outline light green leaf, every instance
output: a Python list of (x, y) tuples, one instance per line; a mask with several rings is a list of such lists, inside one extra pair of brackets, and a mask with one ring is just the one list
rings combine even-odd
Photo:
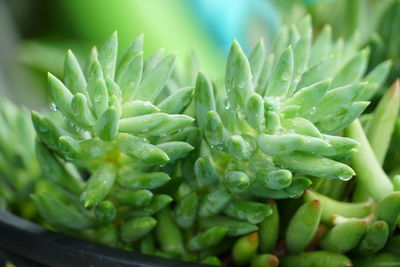
[(104, 74), (104, 78), (109, 78), (114, 79), (115, 75), (116, 64), (118, 51), (118, 41), (117, 32), (115, 31), (104, 44), (99, 53), (99, 61), (102, 67), (103, 72)]
[(293, 67), (294, 62), (293, 55), (293, 51), (290, 45), (281, 55), (276, 64), (272, 73), (265, 92), (265, 96), (285, 96), (288, 92), (291, 81), (293, 74)]

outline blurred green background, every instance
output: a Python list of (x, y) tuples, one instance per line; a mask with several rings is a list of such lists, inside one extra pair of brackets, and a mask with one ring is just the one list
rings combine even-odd
[[(118, 30), (121, 52), (138, 34), (145, 33), (145, 57), (161, 48), (165, 48), (165, 53), (179, 51), (178, 57), (182, 57), (191, 50), (195, 50), (204, 70), (217, 75), (224, 71), (224, 61), (230, 44), (236, 36), (246, 46), (252, 46), (258, 38), (266, 35), (268, 27), (272, 28), (271, 37), (275, 34), (279, 24), (277, 17), (267, 18), (261, 13), (262, 18), (248, 18), (254, 14), (250, 10), (257, 3), (263, 5), (268, 1), (263, 0), (247, 2), (242, 0), (226, 1), (214, 1), (158, 0), (143, 1), (137, 0), (0, 0), (0, 29), (2, 36), (0, 42), (1, 94), (6, 96), (17, 102), (23, 103), (32, 108), (40, 107), (47, 102), (45, 74), (48, 70), (58, 76), (62, 76), (64, 54), (68, 48), (72, 49), (83, 63), (91, 45), (100, 45), (113, 31)], [(259, 27), (259, 34), (253, 32), (254, 41), (247, 43), (248, 37), (240, 38), (249, 33), (248, 29), (255, 29)], [(219, 6), (228, 4), (231, 8), (217, 9), (216, 2)], [(255, 21), (252, 25), (245, 25), (251, 19)], [(211, 20), (207, 15), (212, 14)]]
[[(385, 14), (399, 5), (399, 0), (145, 0), (0, 0), (0, 94), (18, 103), (22, 103), (31, 108), (40, 108), (47, 104), (46, 72), (51, 72), (62, 79), (63, 62), (65, 51), (71, 47), (83, 65), (91, 46), (101, 44), (113, 31), (118, 30), (121, 52), (138, 34), (145, 33), (145, 57), (164, 47), (166, 52), (179, 51), (178, 60), (194, 49), (200, 61), (201, 69), (215, 78), (220, 77), (224, 70), (224, 61), (233, 38), (237, 38), (247, 53), (260, 38), (264, 38), (267, 50), (282, 23), (294, 23), (307, 13), (311, 13), (317, 33), (327, 22), (332, 25), (335, 38), (342, 36), (348, 36), (355, 30), (359, 30), (364, 44), (373, 46), (372, 66), (386, 58), (398, 59), (398, 36), (393, 40), (390, 29), (379, 30), (384, 23), (388, 24), (400, 25), (400, 13), (392, 16), (384, 22)], [(393, 43), (391, 51), (379, 51), (386, 42)], [(376, 30), (384, 33), (376, 35)]]

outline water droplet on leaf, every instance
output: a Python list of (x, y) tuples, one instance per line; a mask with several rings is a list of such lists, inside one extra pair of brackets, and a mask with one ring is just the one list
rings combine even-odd
[(57, 111), (58, 110), (56, 104), (53, 102), (51, 102), (50, 105), (50, 109), (54, 111)]
[(95, 95), (94, 98), (95, 103), (96, 102), (100, 102), (102, 100), (102, 96), (100, 95)]
[(291, 78), (291, 73), (289, 72), (284, 72), (281, 77), (282, 80), (285, 81), (289, 81)]

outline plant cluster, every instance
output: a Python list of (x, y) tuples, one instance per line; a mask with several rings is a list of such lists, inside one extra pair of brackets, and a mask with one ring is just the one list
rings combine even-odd
[(37, 215), (36, 209), (30, 199), (30, 194), (35, 191), (40, 191), (50, 185), (41, 179), (39, 166), (35, 156), (35, 149), (34, 145), (35, 131), (30, 120), (28, 111), (24, 108), (17, 107), (6, 99), (0, 99), (0, 123), (1, 127), (0, 132), (0, 209), (7, 209), (24, 217), (30, 219), (35, 219)]
[[(360, 32), (362, 44), (367, 44), (371, 49), (371, 55), (369, 61), (369, 69), (373, 68), (384, 60), (390, 59), (393, 63), (387, 82), (392, 83), (398, 78), (400, 73), (399, 56), (399, 39), (396, 30), (400, 25), (400, 20), (398, 15), (400, 4), (400, 0), (382, 0), (378, 1), (372, 0), (356, 0), (352, 1), (342, 0), (306, 0), (302, 1), (275, 1), (275, 5), (281, 8), (282, 19), (293, 21), (293, 17), (299, 14), (310, 13), (313, 19), (314, 27), (317, 31), (322, 28), (324, 24), (332, 24), (334, 28), (334, 33), (336, 37), (341, 36), (349, 36), (356, 31)], [(290, 9), (290, 15), (286, 14)]]
[[(114, 33), (98, 51), (94, 46), (84, 69), (71, 51), (67, 52), (62, 80), (50, 74), (48, 78), (52, 113), (47, 115), (32, 111), (32, 121), (37, 134), (36, 157), (42, 169), (33, 176), (41, 176), (55, 189), (37, 191), (31, 196), (47, 227), (101, 244), (152, 255), (217, 265), (248, 265), (253, 267), (298, 266), (365, 266), (366, 255), (371, 262), (390, 264), (400, 256), (396, 246), (400, 241), (397, 229), (400, 212), (400, 175), (390, 179), (382, 168), (397, 118), (400, 100), (400, 88), (398, 82), (385, 94), (374, 113), (360, 117), (371, 99), (385, 81), (390, 69), (390, 62), (383, 62), (366, 74), (369, 48), (360, 49), (360, 37), (357, 33), (348, 39), (333, 40), (330, 26), (326, 26), (318, 36), (313, 36), (310, 18), (306, 17), (296, 25), (284, 27), (273, 44), (272, 52), (266, 56), (263, 41), (258, 42), (248, 58), (235, 40), (228, 55), (224, 82), (213, 82), (203, 73), (198, 73), (195, 83), (191, 84), (193, 66), (174, 72), (175, 54), (163, 57), (159, 52), (143, 60), (143, 36), (139, 36), (118, 60), (118, 38)], [(22, 157), (34, 157), (8, 146), (3, 137), (15, 131), (12, 125), (0, 132), (1, 150)], [(24, 130), (22, 134), (14, 137), (32, 147), (34, 133)], [(25, 116), (21, 115), (22, 127), (29, 128)], [(356, 184), (350, 179), (357, 174)], [(27, 164), (20, 169), (30, 170)], [(18, 166), (18, 161), (9, 165)]]
[(389, 81), (393, 81), (397, 79), (400, 73), (400, 64), (399, 62), (400, 54), (399, 50), (400, 40), (396, 34), (393, 34), (400, 25), (400, 18), (398, 14), (400, 11), (400, 1), (396, 0), (392, 0), (381, 17), (378, 25), (375, 34), (373, 34), (369, 43), (372, 49), (372, 56), (370, 62), (370, 66), (376, 66), (383, 59), (391, 59), (394, 63), (389, 77)]

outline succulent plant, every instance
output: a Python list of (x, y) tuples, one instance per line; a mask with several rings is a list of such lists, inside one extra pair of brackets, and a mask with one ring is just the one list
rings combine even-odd
[[(116, 206), (121, 214), (132, 212), (127, 206), (140, 208), (147, 206), (147, 211), (141, 211), (145, 215), (152, 215), (173, 200), (169, 196), (155, 193), (154, 190), (166, 184), (172, 177), (160, 167), (175, 162), (189, 153), (194, 148), (185, 140), (197, 130), (189, 127), (193, 119), (186, 115), (179, 114), (189, 103), (194, 87), (177, 88), (168, 86), (175, 61), (175, 53), (164, 57), (158, 52), (144, 62), (142, 53), (143, 36), (137, 37), (117, 63), (118, 44), (116, 32), (105, 43), (98, 53), (95, 46), (91, 51), (85, 70), (81, 66), (72, 52), (68, 50), (65, 61), (63, 82), (49, 73), (48, 78), (51, 104), (54, 114), (52, 119), (33, 111), (32, 120), (39, 138), (36, 148), (37, 156), (43, 167), (46, 177), (80, 200), (85, 208), (94, 208), (94, 214), (98, 220), (107, 222), (115, 220)], [(82, 217), (85, 223), (78, 223), (78, 229), (92, 226), (89, 219), (93, 215), (88, 212), (80, 214), (51, 196), (44, 194), (34, 197), (40, 211), (46, 214), (47, 207), (55, 205), (77, 217)], [(129, 230), (137, 224), (142, 225), (143, 221), (127, 223)], [(143, 217), (146, 226), (151, 221), (152, 217)], [(47, 214), (47, 218), (56, 217), (55, 214)], [(56, 226), (64, 223), (55, 221)], [(87, 172), (90, 177), (84, 181)], [(156, 99), (162, 94), (161, 100)], [(75, 219), (72, 223), (80, 221)]]
[(202, 73), (198, 75), (195, 94), (196, 117), (199, 127), (203, 130), (207, 145), (203, 146), (196, 164), (196, 173), (199, 182), (206, 185), (223, 184), (232, 194), (250, 193), (255, 196), (278, 199), (299, 196), (311, 183), (308, 177), (348, 180), (355, 174), (351, 168), (340, 161), (349, 157), (357, 147), (357, 142), (351, 139), (335, 135), (339, 133), (363, 112), (367, 105), (367, 101), (380, 86), (388, 72), (388, 63), (383, 63), (364, 77), (368, 59), (368, 49), (358, 50), (359, 43), (357, 34), (347, 41), (340, 39), (334, 42), (328, 25), (313, 43), (310, 20), (307, 16), (298, 25), (283, 29), (275, 41), (273, 54), (265, 56), (263, 42), (259, 42), (247, 59), (237, 42), (232, 45), (227, 62), (224, 87), (214, 87)]
[(313, 19), (313, 25), (317, 33), (322, 29), (325, 24), (329, 24), (333, 26), (333, 32), (335, 37), (349, 37), (356, 31), (360, 33), (360, 39), (361, 45), (371, 47), (371, 54), (368, 69), (372, 69), (383, 61), (390, 60), (393, 64), (388, 81), (389, 85), (399, 77), (400, 71), (398, 62), (399, 54), (399, 39), (395, 33), (396, 29), (400, 26), (399, 16), (397, 15), (400, 4), (398, 0), (356, 0), (352, 1), (342, 0), (326, 0), (310, 1), (306, 1), (284, 1), (275, 1), (276, 5), (281, 8), (281, 15), (283, 20), (295, 23), (299, 14), (310, 13)]
[(399, 59), (400, 55), (399, 51), (400, 45), (400, 41), (399, 37), (395, 33), (395, 29), (400, 26), (400, 20), (398, 14), (400, 7), (400, 1), (396, 0), (392, 0), (383, 13), (380, 18), (379, 23), (376, 29), (376, 33), (372, 35), (370, 39), (369, 44), (372, 49), (371, 54), (370, 66), (373, 67), (380, 63), (381, 61), (389, 59), (393, 62), (393, 66), (390, 73), (389, 82), (393, 82), (400, 77), (400, 68)]
[[(272, 55), (265, 55), (264, 43), (260, 41), (248, 58), (235, 40), (228, 57), (224, 84), (213, 83), (202, 73), (198, 73), (194, 87), (195, 57), (189, 58), (190, 64), (173, 71), (175, 55), (163, 57), (159, 51), (143, 61), (142, 36), (138, 37), (117, 61), (117, 37), (114, 33), (99, 51), (92, 49), (84, 71), (71, 51), (67, 52), (63, 81), (50, 74), (48, 78), (52, 112), (46, 116), (32, 111), (32, 120), (37, 134), (36, 155), (44, 177), (55, 189), (36, 191), (32, 198), (47, 227), (75, 236), (111, 246), (157, 256), (220, 265), (222, 260), (228, 265), (249, 265), (253, 267), (286, 266), (351, 266), (350, 257), (363, 265), (363, 256), (396, 248), (396, 229), (400, 212), (400, 177), (390, 180), (381, 167), (386, 154), (398, 112), (400, 98), (398, 82), (389, 90), (370, 119), (365, 119), (363, 128), (358, 118), (389, 73), (390, 63), (384, 62), (365, 75), (369, 49), (361, 49), (357, 33), (349, 39), (333, 41), (329, 25), (313, 40), (310, 18), (306, 17), (296, 25), (283, 29), (275, 41)], [(0, 114), (7, 127), (0, 131), (0, 152), (13, 160), (14, 170), (22, 159), (29, 162), (33, 149), (22, 152), (9, 145), (6, 137), (11, 136), (27, 147), (33, 147), (34, 134), (24, 119), (13, 118), (14, 108), (5, 103), (6, 108)], [(358, 202), (343, 201), (351, 197), (348, 180), (354, 176), (357, 172)], [(379, 262), (393, 262), (394, 255), (378, 254), (373, 259)], [(0, 171), (6, 174), (5, 184), (11, 185), (5, 162), (1, 157)], [(338, 194), (324, 194), (325, 187), (332, 187)], [(381, 128), (388, 129), (387, 133), (378, 135)], [(1, 186), (0, 197), (7, 196)], [(232, 257), (224, 257), (229, 250)], [(309, 188), (313, 181), (318, 185)]]
[(0, 100), (0, 123), (2, 126), (0, 130), (0, 205), (2, 209), (8, 209), (15, 213), (27, 218), (33, 219), (37, 216), (35, 208), (30, 200), (30, 194), (36, 191), (37, 187), (37, 181), (41, 179), (41, 172), (37, 160), (35, 159), (34, 144), (35, 133), (29, 118), (29, 113), (26, 108), (16, 106), (5, 98)]

